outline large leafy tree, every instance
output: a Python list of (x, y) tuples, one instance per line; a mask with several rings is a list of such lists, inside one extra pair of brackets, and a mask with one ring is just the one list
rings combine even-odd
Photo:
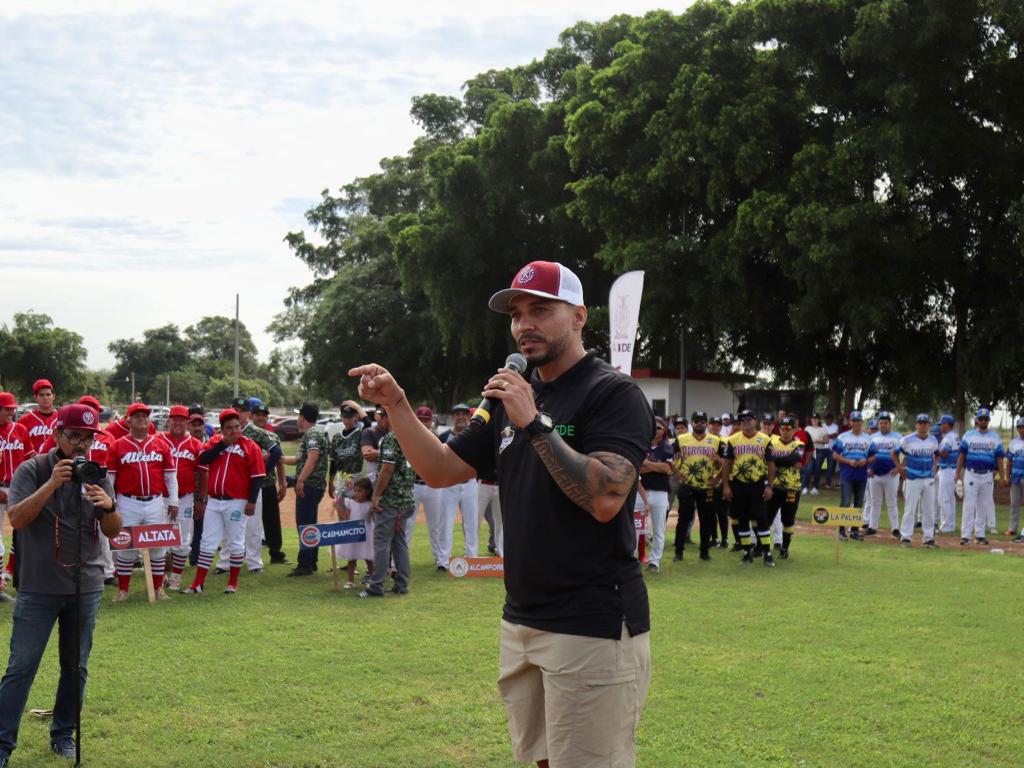
[(49, 315), (30, 311), (14, 314), (12, 326), (0, 325), (0, 389), (10, 390), (24, 397), (30, 396), (32, 383), (39, 378), (47, 378), (53, 383), (59, 398), (63, 400), (75, 398), (83, 392), (87, 382), (86, 353), (82, 337), (75, 332), (55, 326)]

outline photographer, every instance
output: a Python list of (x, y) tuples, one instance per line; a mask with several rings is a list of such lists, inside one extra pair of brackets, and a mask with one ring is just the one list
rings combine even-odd
[(8, 514), (13, 528), (19, 531), (19, 593), (14, 612), (8, 666), (0, 685), (0, 768), (5, 768), (16, 745), (21, 715), (55, 620), (59, 623), (60, 674), (50, 731), (52, 752), (67, 758), (75, 758), (74, 730), (77, 717), (75, 702), (81, 700), (74, 689), (75, 657), (76, 576), (80, 579), (80, 694), (84, 694), (88, 659), (103, 587), (103, 561), (97, 530), (112, 538), (122, 529), (107, 479), (98, 484), (85, 482), (97, 465), (81, 465), (99, 427), (95, 411), (79, 403), (61, 408), (54, 425), (57, 447), (22, 464), (15, 473), (9, 492)]

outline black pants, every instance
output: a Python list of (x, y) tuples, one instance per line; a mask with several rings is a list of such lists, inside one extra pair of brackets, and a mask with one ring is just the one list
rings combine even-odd
[(713, 503), (717, 519), (720, 532), (720, 539), (723, 543), (728, 541), (729, 521), (729, 506), (724, 500), (723, 494), (721, 486), (714, 488), (713, 497)]
[(690, 525), (695, 513), (699, 521), (700, 535), (700, 551), (709, 551), (715, 536), (717, 518), (714, 500), (714, 493), (712, 489), (702, 489), (681, 485), (678, 490), (679, 508), (677, 525), (675, 534), (674, 547), (677, 555), (682, 555)]
[[(298, 530), (306, 525), (318, 523), (318, 506), (324, 494), (324, 489), (305, 484), (303, 497), (296, 497), (296, 524)], [(318, 548), (304, 549), (300, 547), (297, 557), (297, 570), (315, 570), (318, 558)]]
[(774, 514), (774, 509), (769, 516), (768, 509), (763, 497), (766, 485), (764, 482), (750, 483), (735, 481), (731, 483), (732, 499), (730, 506), (730, 516), (738, 525), (741, 546), (749, 550), (752, 545), (752, 539), (756, 536), (759, 547), (763, 549), (770, 540), (770, 529)]
[(797, 512), (801, 496), (801, 490), (788, 490), (784, 488), (776, 487), (773, 491), (773, 495), (769, 505), (770, 516), (773, 521), (776, 514), (780, 514), (783, 531), (783, 541), (782, 548), (788, 550), (793, 534)]
[(275, 486), (263, 486), (262, 491), (262, 519), (265, 539), (267, 544), (271, 561), (280, 561), (285, 559), (285, 554), (282, 549), (283, 542), (279, 503)]

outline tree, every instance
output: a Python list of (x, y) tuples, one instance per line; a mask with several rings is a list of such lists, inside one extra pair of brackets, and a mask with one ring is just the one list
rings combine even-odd
[(14, 314), (12, 327), (0, 325), (0, 386), (26, 397), (31, 396), (31, 383), (40, 378), (50, 379), (60, 399), (75, 398), (82, 393), (86, 380), (85, 360), (87, 354), (80, 334), (54, 326), (52, 319), (46, 314), (29, 311)]
[[(229, 361), (233, 366), (235, 339), (235, 324), (233, 319), (221, 316), (206, 316), (195, 324), (187, 327), (184, 332), (184, 338), (193, 361), (201, 365), (212, 362)], [(243, 323), (239, 323), (239, 373), (254, 373), (258, 367), (257, 350), (250, 333)]]

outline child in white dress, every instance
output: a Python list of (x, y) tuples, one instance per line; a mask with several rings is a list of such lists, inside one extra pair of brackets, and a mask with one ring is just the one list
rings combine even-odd
[(359, 477), (352, 484), (352, 499), (340, 494), (335, 498), (335, 507), (339, 521), (365, 521), (366, 529), (366, 541), (343, 544), (333, 546), (338, 560), (347, 560), (347, 581), (343, 588), (353, 589), (357, 560), (364, 560), (367, 567), (367, 577), (372, 576), (374, 565), (373, 524), (370, 512), (373, 485), (367, 477)]

